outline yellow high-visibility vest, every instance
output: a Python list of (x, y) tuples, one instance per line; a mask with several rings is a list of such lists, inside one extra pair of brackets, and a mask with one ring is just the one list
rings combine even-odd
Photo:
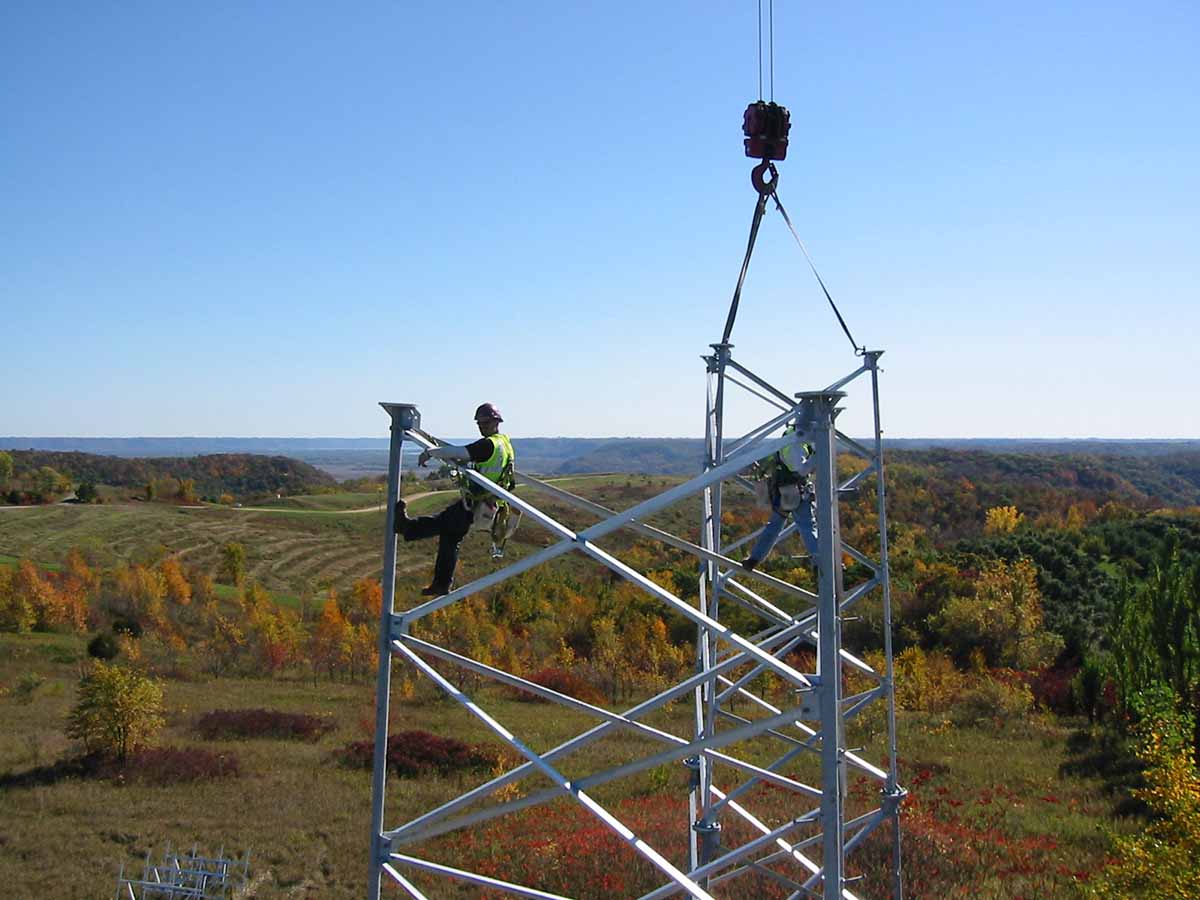
[(493, 446), (492, 455), (484, 462), (476, 464), (476, 471), (504, 487), (509, 487), (501, 483), (502, 477), (515, 461), (515, 455), (510, 440), (505, 434), (497, 434), (489, 436)]
[[(492, 442), (493, 452), (487, 460), (473, 464), (474, 470), (507, 490), (512, 490), (516, 484), (513, 475), (515, 455), (509, 438), (503, 434), (486, 436)], [(472, 482), (464, 476), (461, 476), (460, 486), (465, 499), (472, 502), (490, 496), (490, 492)], [(506, 505), (505, 501), (493, 498), (492, 502), (502, 506)]]

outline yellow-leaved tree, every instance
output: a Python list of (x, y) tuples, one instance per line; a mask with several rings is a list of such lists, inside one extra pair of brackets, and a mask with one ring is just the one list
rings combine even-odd
[(953, 596), (932, 621), (942, 639), (956, 656), (964, 660), (977, 648), (982, 650), (988, 665), (1027, 669), (1034, 669), (1051, 663), (1062, 648), (1063, 639), (1043, 629), (1042, 597), (1037, 585), (1037, 571), (1031, 560), (1019, 559), (1010, 564), (1000, 559), (984, 564), (975, 583), (974, 596)]
[(82, 741), (87, 752), (98, 751), (124, 760), (130, 752), (150, 743), (163, 725), (163, 691), (158, 683), (134, 669), (97, 661), (79, 683), (78, 698), (68, 717), (67, 736)]
[(1103, 870), (1086, 885), (1086, 896), (1098, 898), (1147, 898), (1151, 900), (1185, 900), (1200, 897), (1200, 777), (1190, 740), (1191, 722), (1189, 717), (1171, 713), (1146, 717), (1139, 725), (1137, 756), (1147, 767), (1144, 775), (1146, 786), (1134, 793), (1152, 809), (1154, 818), (1135, 834), (1115, 838), (1116, 862)]
[(985, 533), (992, 534), (999, 534), (1012, 533), (1024, 521), (1024, 517), (1015, 506), (991, 507), (986, 511), (984, 529)]

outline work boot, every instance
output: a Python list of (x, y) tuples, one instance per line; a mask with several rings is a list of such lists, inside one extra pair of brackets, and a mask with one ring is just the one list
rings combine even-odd
[(408, 525), (413, 521), (408, 515), (404, 499), (398, 499), (395, 504), (394, 517), (394, 529), (396, 533), (406, 537)]
[(451, 589), (450, 585), (441, 586), (435, 584), (431, 584), (422, 590), (421, 593), (424, 596), (441, 596), (449, 593)]
[(748, 556), (741, 563), (742, 567), (748, 572), (753, 572), (761, 562), (753, 556)]

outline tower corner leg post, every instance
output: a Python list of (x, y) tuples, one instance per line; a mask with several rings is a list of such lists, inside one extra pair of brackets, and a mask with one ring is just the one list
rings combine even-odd
[(397, 543), (395, 528), (395, 506), (399, 496), (401, 468), (401, 449), (405, 430), (420, 427), (420, 414), (414, 404), (380, 403), (391, 418), (388, 470), (388, 498), (385, 511), (385, 528), (382, 572), (381, 577), (382, 597), (378, 647), (378, 672), (376, 690), (375, 742), (373, 763), (370, 854), (367, 890), (367, 900), (379, 900), (381, 887), (382, 868), (389, 858), (390, 842), (383, 834), (386, 780), (386, 757), (390, 700), (392, 623), (394, 614), (395, 570)]
[[(712, 790), (713, 777), (712, 760), (699, 753), (690, 802), (689, 862), (692, 867), (708, 864), (718, 855), (721, 823), (714, 817)], [(732, 344), (724, 341), (710, 345), (714, 354), (702, 357), (706, 364), (705, 451), (704, 470), (708, 471), (724, 462), (724, 391), (725, 369), (730, 359)], [(718, 482), (704, 490), (701, 525), (701, 543), (705, 550), (721, 553), (722, 485)], [(695, 736), (697, 740), (715, 733), (718, 714), (715, 681), (711, 680), (696, 688), (695, 696)], [(702, 564), (699, 586), (698, 608), (704, 615), (720, 620), (718, 567), (710, 560)], [(715, 665), (716, 643), (708, 628), (697, 627), (697, 671), (707, 672)], [(708, 888), (708, 879), (706, 875), (698, 880), (701, 887)]]
[(844, 822), (843, 777), (844, 725), (841, 706), (841, 650), (840, 605), (842, 597), (841, 542), (838, 510), (837, 449), (835, 423), (837, 401), (846, 395), (840, 392), (802, 394), (812, 405), (813, 413), (818, 534), (818, 640), (819, 710), (821, 729), (821, 775), (822, 781), (821, 822), (823, 846), (823, 900), (841, 900), (844, 881)]
[(901, 800), (905, 796), (898, 779), (898, 743), (894, 681), (894, 664), (892, 638), (893, 624), (890, 585), (890, 565), (886, 509), (885, 471), (879, 396), (879, 373), (878, 360), (884, 351), (870, 351), (865, 354), (866, 364), (871, 373), (874, 432), (874, 450), (877, 469), (877, 514), (879, 533), (879, 560), (882, 573), (884, 646), (886, 667), (889, 765), (886, 789), (891, 803), (892, 843), (892, 900), (903, 900), (902, 841), (900, 824)]

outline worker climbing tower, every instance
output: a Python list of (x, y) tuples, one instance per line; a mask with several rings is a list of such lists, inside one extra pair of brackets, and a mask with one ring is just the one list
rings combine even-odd
[[(556, 540), (445, 594), (405, 610), (395, 610), (396, 540), (394, 528), (404, 441), (429, 450), (438, 442), (423, 430), (416, 405), (383, 403), (391, 424), (383, 571), (368, 897), (376, 900), (385, 880), (412, 898), (448, 896), (464, 884), (512, 896), (565, 899), (543, 887), (472, 870), (439, 851), (438, 838), (467, 830), (502, 834), (513, 813), (565, 798), (579, 805), (659, 873), (661, 884), (641, 897), (738, 898), (758, 896), (764, 878), (781, 897), (838, 900), (902, 897), (900, 814), (905, 791), (898, 780), (884, 467), (879, 404), (880, 351), (857, 346), (814, 265), (813, 273), (855, 352), (854, 371), (813, 390), (777, 387), (736, 356), (731, 337), (759, 229), (770, 202), (809, 257), (779, 198), (777, 163), (787, 156), (788, 110), (760, 99), (745, 111), (746, 155), (759, 160), (750, 176), (757, 195), (748, 246), (720, 340), (706, 352), (705, 449), (695, 477), (619, 512), (518, 471), (518, 494), (471, 470), (464, 476), (552, 535)], [(616, 710), (584, 701), (429, 640), (420, 623), (430, 615), (568, 553), (581, 553), (696, 627), (694, 672), (627, 709)], [(385, 825), (391, 673), (397, 661), (428, 680), (473, 718), (481, 730), (525, 761), (397, 826)], [(800, 502), (811, 504), (816, 552), (798, 564), (786, 558), (802, 517), (782, 531), (776, 560), (746, 562), (745, 551), (764, 529), (736, 533), (740, 518), (724, 515), (726, 491), (757, 491), (749, 474), (784, 458), (803, 459), (812, 486)], [(620, 816), (597, 798), (597, 790), (668, 764), (686, 774), (687, 816), (677, 823), (687, 851), (667, 852), (681, 843)], [(694, 557), (698, 567), (698, 599), (690, 603), (598, 545), (620, 530)], [(594, 724), (548, 750), (534, 750), (534, 739), (501, 720), (492, 684), (538, 697), (564, 710), (585, 714)], [(836, 424), (851, 387), (868, 388), (874, 433), (863, 441), (846, 436)], [(649, 523), (658, 512), (697, 498), (702, 506), (698, 534), (675, 534)], [(747, 432), (727, 434), (726, 401), (735, 389), (764, 404), (763, 418)], [(583, 529), (570, 528), (530, 500), (531, 492), (547, 496), (599, 519)], [(587, 747), (616, 736), (624, 758), (600, 766)], [(841, 520), (852, 503), (858, 546), (844, 537)], [(625, 859), (603, 859), (593, 869), (623, 870)]]

